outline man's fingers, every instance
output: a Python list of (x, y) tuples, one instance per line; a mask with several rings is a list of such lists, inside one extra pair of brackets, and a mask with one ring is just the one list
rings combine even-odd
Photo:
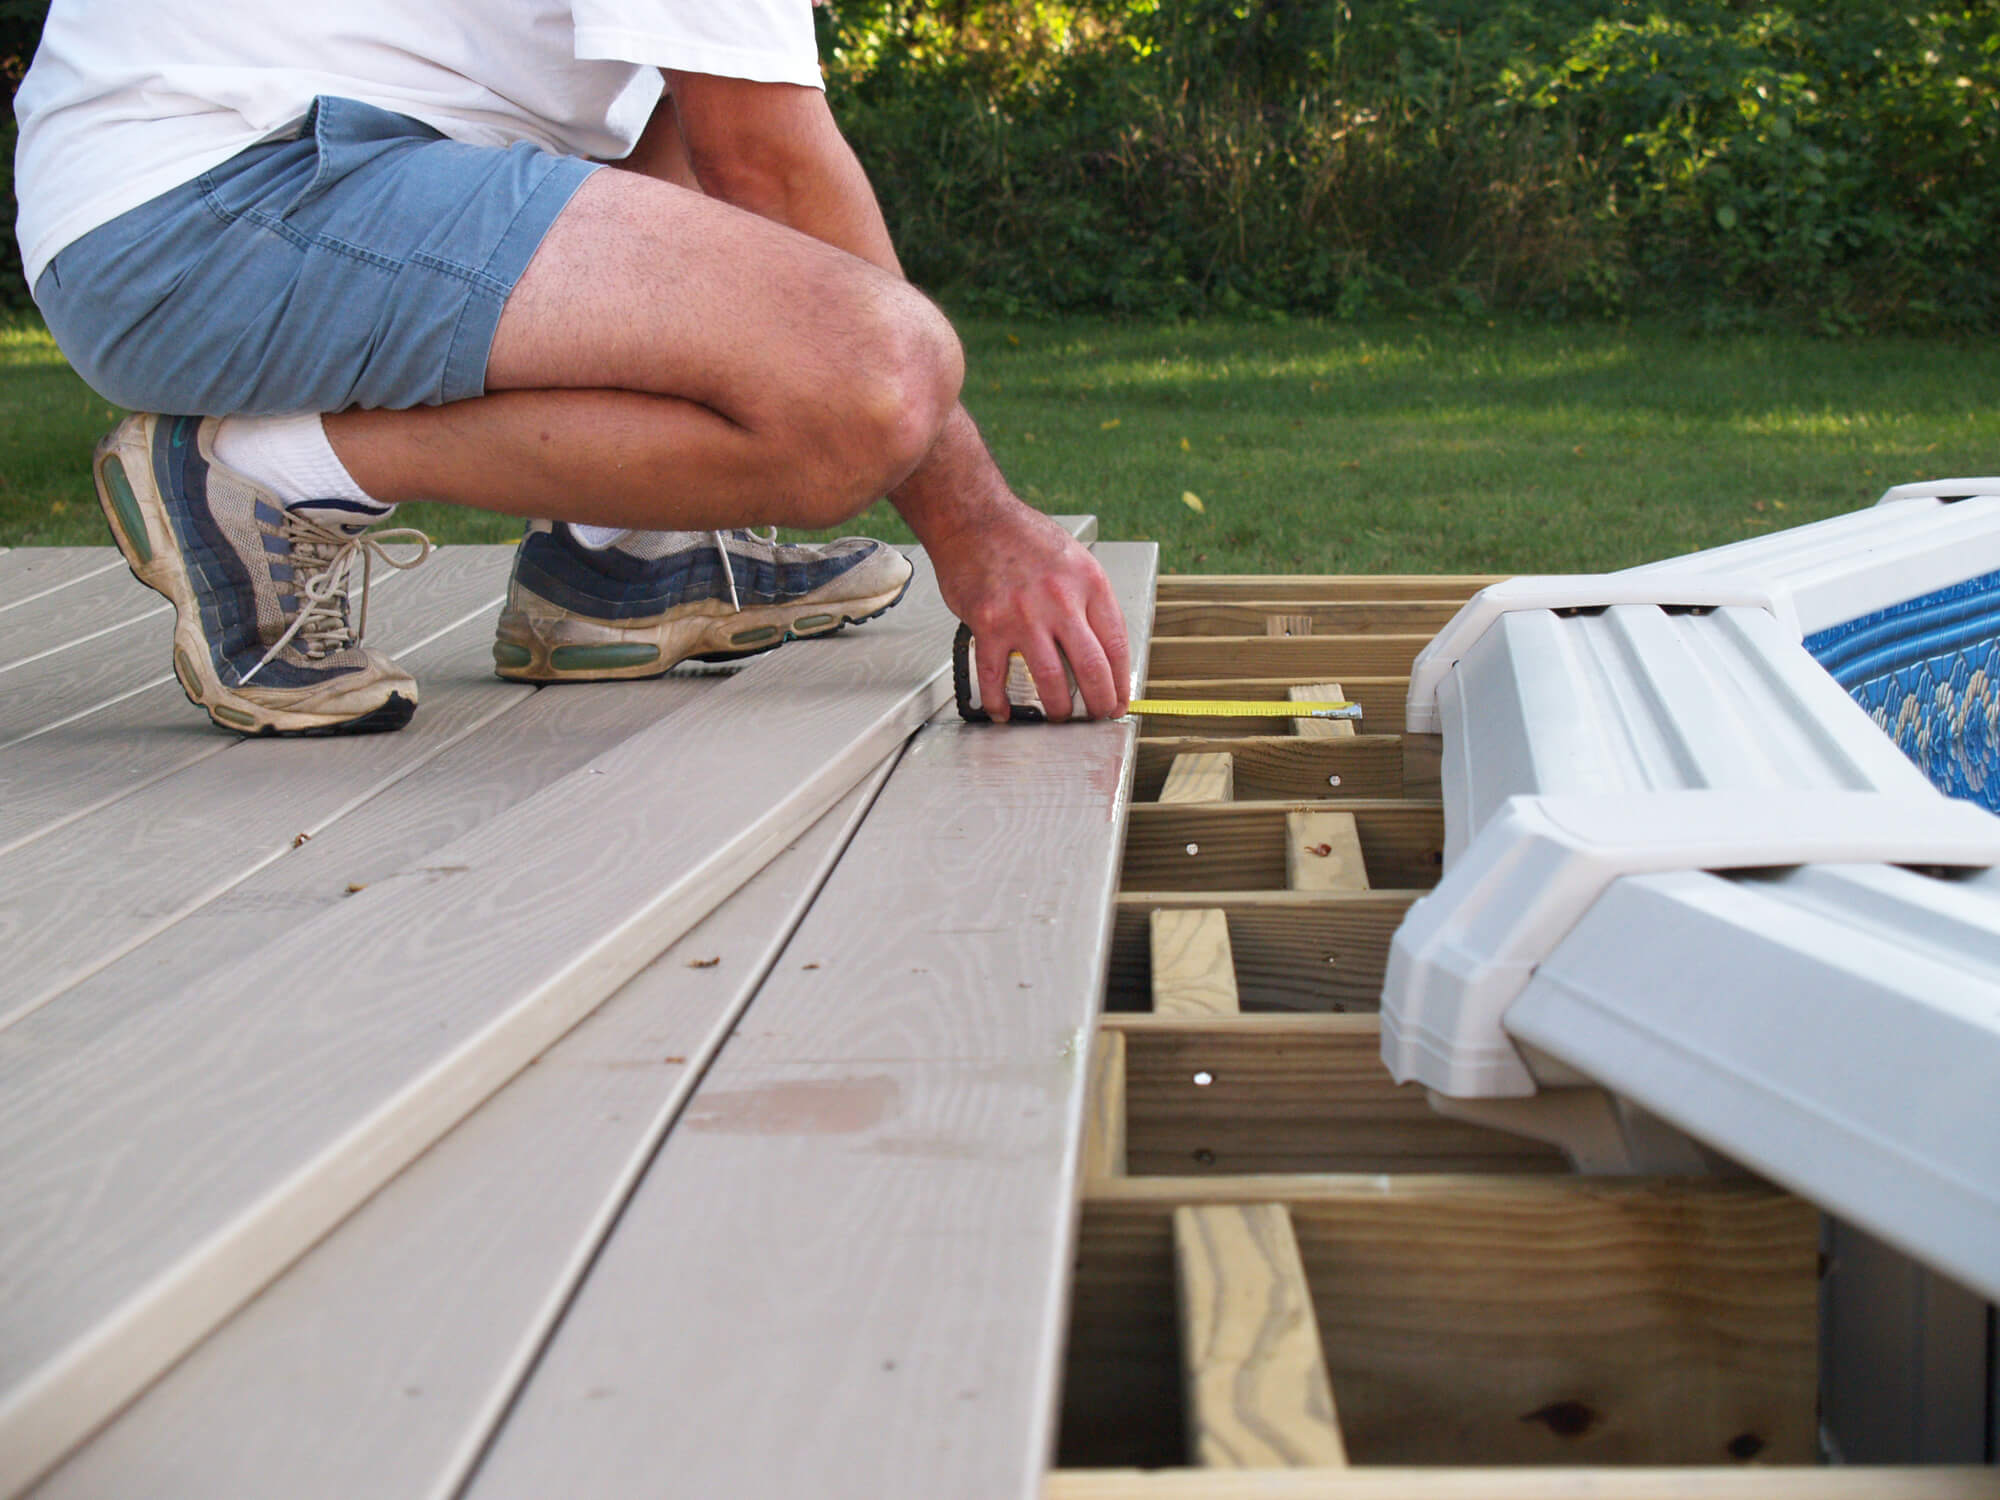
[(974, 642), (981, 707), (996, 721), (1005, 721), (1011, 716), (1006, 687), (1010, 649), (1000, 638), (975, 633)]
[(1079, 620), (1058, 639), (1058, 646), (1072, 669), (1087, 715), (1093, 719), (1114, 718), (1123, 711), (1123, 694), (1117, 684), (1104, 647), (1086, 621)]
[(1086, 604), (1086, 620), (1107, 661), (1107, 670), (1112, 680), (1114, 704), (1108, 716), (1121, 715), (1127, 711), (1132, 683), (1132, 674), (1129, 638), (1122, 611), (1107, 582), (1103, 587), (1093, 591)]
[(1053, 722), (1067, 721), (1072, 715), (1072, 691), (1063, 656), (1053, 640), (1042, 637), (1034, 641), (1022, 643), (1021, 653), (1032, 677), (1046, 717)]

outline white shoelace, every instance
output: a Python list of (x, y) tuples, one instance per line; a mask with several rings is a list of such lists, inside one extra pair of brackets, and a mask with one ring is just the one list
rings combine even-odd
[[(313, 661), (360, 641), (365, 632), (368, 590), (373, 558), (399, 570), (418, 566), (429, 557), (433, 545), (426, 534), (408, 527), (350, 534), (328, 527), (294, 511), (286, 511), (285, 535), (289, 543), (299, 608), (290, 625), (241, 681), (246, 684), (289, 645), (300, 641), (300, 654)], [(346, 606), (357, 556), (361, 564), (361, 595), (357, 620), (350, 626)], [(414, 544), (416, 554), (399, 559), (385, 543)]]
[[(718, 548), (728, 584), (732, 610), (740, 613), (742, 608), (734, 578), (733, 567), (727, 545), (727, 531), (714, 530), (709, 533)], [(755, 528), (743, 528), (748, 536), (775, 548), (777, 544), (777, 527), (773, 525), (766, 528), (768, 535), (760, 536)]]

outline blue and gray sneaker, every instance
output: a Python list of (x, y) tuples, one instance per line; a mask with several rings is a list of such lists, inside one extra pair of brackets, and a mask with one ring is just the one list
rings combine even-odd
[[(170, 599), (176, 610), (172, 668), (188, 697), (219, 726), (245, 735), (317, 735), (398, 729), (410, 720), (418, 698), (414, 681), (385, 657), (360, 647), (370, 558), (398, 568), (419, 564), (430, 551), (429, 540), (415, 530), (368, 531), (381, 514), (334, 500), (284, 506), (264, 488), (214, 460), (212, 442), (218, 419), (140, 414), (129, 417), (99, 443), (92, 463), (96, 490), (114, 538), (137, 579)], [(350, 619), (349, 598), (359, 561), (362, 591), (359, 623)], [(416, 555), (398, 558), (383, 549), (384, 541), (410, 543)]]
[(505, 679), (539, 682), (655, 677), (684, 662), (724, 663), (776, 648), (789, 640), (829, 634), (873, 618), (897, 603), (908, 588), (913, 567), (899, 551), (875, 540), (848, 537), (828, 544), (786, 544), (742, 530), (722, 532), (625, 531), (603, 547), (588, 546), (569, 524), (533, 521), (520, 545), (493, 647), (497, 673)]

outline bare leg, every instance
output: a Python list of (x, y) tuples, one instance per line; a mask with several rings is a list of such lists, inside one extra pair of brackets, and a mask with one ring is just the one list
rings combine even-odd
[(429, 409), (347, 412), (327, 418), (328, 436), (357, 483), (384, 500), (435, 499), (522, 514), (649, 529), (726, 527), (767, 522), (812, 527), (838, 524), (899, 483), (930, 452), (952, 411), (963, 375), (962, 354), (944, 316), (904, 282), (849, 254), (704, 196), (635, 174), (606, 168), (587, 180), (550, 231), (502, 314), (488, 365), (488, 397)]

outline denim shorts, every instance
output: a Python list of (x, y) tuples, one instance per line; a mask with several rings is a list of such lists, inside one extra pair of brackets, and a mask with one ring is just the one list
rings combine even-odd
[(458, 143), (409, 118), (345, 98), (321, 97), (296, 137), (262, 143), (83, 236), (62, 250), (39, 277), (33, 293), (57, 343), (81, 376), (107, 400), (132, 409), (198, 415), (399, 408), (482, 395), (491, 343), (505, 302), (549, 229), (595, 164), (523, 143), (500, 149)]

